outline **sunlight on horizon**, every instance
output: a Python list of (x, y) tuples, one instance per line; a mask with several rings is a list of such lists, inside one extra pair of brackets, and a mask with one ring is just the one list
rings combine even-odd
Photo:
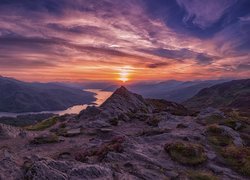
[(125, 66), (123, 67), (118, 69), (119, 71), (118, 76), (119, 74), (119, 76), (118, 80), (122, 81), (124, 83), (130, 80), (130, 76), (132, 72), (133, 71), (131, 66)]

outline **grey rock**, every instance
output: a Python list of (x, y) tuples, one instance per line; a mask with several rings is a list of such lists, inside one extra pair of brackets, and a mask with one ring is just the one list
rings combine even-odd
[(83, 164), (79, 166), (74, 168), (70, 171), (70, 175), (72, 178), (73, 179), (77, 178), (82, 179), (90, 180), (95, 179), (113, 179), (112, 177), (112, 173), (111, 169), (102, 166), (96, 165), (91, 165)]
[(95, 106), (88, 106), (87, 108), (79, 113), (79, 116), (80, 120), (84, 120), (87, 119), (92, 118), (100, 114), (101, 113), (101, 109)]
[(199, 118), (203, 118), (213, 115), (218, 115), (224, 117), (224, 113), (221, 111), (215, 108), (209, 107), (207, 108), (206, 108), (202, 110), (201, 111), (198, 116)]
[(232, 128), (225, 126), (221, 126), (219, 127), (223, 128), (226, 133), (233, 138), (233, 142), (235, 146), (239, 147), (243, 146), (243, 142), (241, 138), (239, 133), (238, 132), (233, 130)]
[(147, 103), (143, 97), (139, 95), (128, 91), (126, 88), (122, 86), (113, 93), (112, 96), (107, 99), (100, 107), (105, 110), (109, 112), (109, 114), (110, 114), (114, 116), (118, 116), (122, 114), (134, 113), (143, 112), (143, 113), (152, 112), (152, 107)]
[(67, 180), (68, 178), (68, 176), (64, 173), (56, 169), (49, 166), (46, 161), (37, 161), (30, 167), (25, 176), (25, 178), (35, 180)]
[(0, 161), (0, 179), (3, 180), (17, 180), (25, 178), (23, 176), (23, 175), (22, 171), (19, 165), (11, 158), (5, 158), (1, 160)]

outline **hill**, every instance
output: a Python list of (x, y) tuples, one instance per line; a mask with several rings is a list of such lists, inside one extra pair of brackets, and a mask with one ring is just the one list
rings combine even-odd
[(66, 109), (71, 106), (79, 104), (85, 104), (90, 103), (95, 100), (94, 93), (83, 91), (79, 89), (68, 87), (51, 83), (30, 83), (19, 81), (15, 79), (3, 77), (0, 77), (0, 112), (33, 112), (46, 111), (61, 110)]
[(223, 83), (213, 86), (212, 87), (203, 89), (199, 92), (196, 95), (185, 102), (183, 104), (190, 108), (197, 109), (208, 107), (223, 108), (233, 108), (241, 110), (246, 112), (250, 110), (249, 104), (250, 100), (250, 79), (244, 79), (240, 80), (235, 80), (228, 82)]

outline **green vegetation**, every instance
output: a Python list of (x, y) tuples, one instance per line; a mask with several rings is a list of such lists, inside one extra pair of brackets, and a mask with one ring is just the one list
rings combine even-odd
[(59, 142), (59, 139), (57, 135), (53, 134), (51, 135), (43, 136), (35, 137), (32, 141), (31, 139), (30, 144), (43, 144), (54, 143)]
[(216, 125), (212, 125), (208, 127), (206, 131), (207, 137), (210, 143), (211, 143), (216, 146), (226, 146), (230, 144), (232, 144), (232, 138), (228, 135), (225, 133), (223, 129)]
[(53, 116), (55, 116), (55, 114), (49, 113), (44, 113), (42, 114), (34, 114), (20, 115), (16, 117), (0, 117), (0, 123), (9, 125), (13, 126), (22, 127), (28, 126), (38, 123), (36, 122), (40, 122)]
[(175, 142), (177, 143), (166, 144), (164, 148), (166, 152), (170, 155), (173, 160), (175, 160), (180, 163), (186, 165), (198, 165), (205, 162), (207, 159), (207, 157), (204, 151), (203, 147), (197, 144), (186, 143), (180, 142)]
[(218, 114), (214, 114), (212, 115), (207, 117), (203, 120), (203, 124), (205, 125), (209, 125), (217, 123), (223, 122), (225, 118), (222, 116)]
[(34, 131), (41, 131), (53, 126), (54, 125), (56, 124), (59, 118), (60, 117), (55, 116), (55, 117), (50, 118), (40, 122), (34, 125), (33, 125), (26, 127), (27, 130)]
[(210, 172), (200, 171), (189, 171), (188, 174), (188, 178), (191, 180), (218, 180), (218, 177), (217, 177), (211, 173)]
[(222, 129), (217, 125), (212, 125), (208, 127), (206, 132), (208, 140), (214, 145), (216, 152), (222, 157), (221, 162), (233, 168), (233, 169), (246, 176), (250, 176), (250, 148), (248, 147), (238, 147), (234, 146), (233, 142), (231, 137), (226, 134), (223, 129)]
[(230, 146), (226, 148), (221, 150), (221, 154), (224, 159), (226, 164), (230, 166), (237, 171), (246, 176), (250, 176), (250, 148), (248, 147), (240, 147)]

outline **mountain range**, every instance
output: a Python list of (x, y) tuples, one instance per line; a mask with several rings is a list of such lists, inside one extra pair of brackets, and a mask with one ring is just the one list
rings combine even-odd
[[(210, 87), (214, 85), (228, 81), (230, 81), (227, 79), (222, 79), (218, 80), (207, 80), (185, 81), (170, 80), (164, 81), (159, 81), (151, 82), (153, 81), (138, 82), (134, 82), (126, 84), (125, 85), (128, 89), (143, 96), (147, 98), (153, 98), (164, 99), (169, 101), (180, 102), (178, 103), (183, 102), (188, 99), (192, 97), (202, 89), (205, 88)], [(86, 83), (72, 83), (71, 86), (75, 86), (85, 88), (96, 88), (101, 89), (105, 91), (113, 91), (119, 87), (119, 85), (111, 82), (90, 82)]]
[(243, 79), (241, 80), (235, 80), (215, 85), (211, 87), (207, 88), (205, 88), (200, 91), (194, 96), (188, 100), (183, 103), (186, 106), (193, 109), (201, 109), (206, 107), (223, 108), (232, 108), (245, 112), (250, 112), (250, 79)]
[(0, 112), (35, 112), (44, 111), (63, 110), (74, 105), (83, 104), (87, 104), (92, 102), (95, 100), (94, 93), (89, 92), (81, 90), (76, 88), (63, 86), (58, 84), (50, 83), (31, 83), (19, 81), (15, 79), (11, 78), (4, 77), (0, 77)]

